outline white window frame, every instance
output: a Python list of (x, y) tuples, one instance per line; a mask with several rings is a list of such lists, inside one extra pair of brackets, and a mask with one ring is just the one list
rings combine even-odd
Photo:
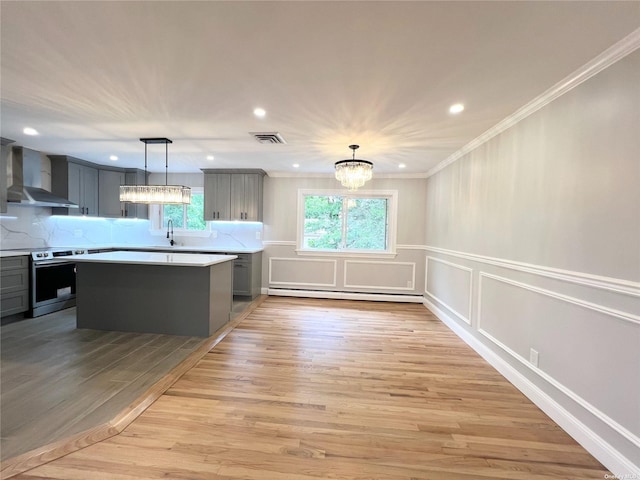
[[(163, 224), (163, 210), (162, 205), (157, 204), (149, 205), (149, 212), (151, 223), (150, 231), (152, 235), (157, 236), (166, 235), (166, 228)], [(211, 222), (206, 220), (206, 226), (204, 230), (191, 230), (183, 228), (174, 228), (174, 234), (177, 233), (183, 237), (209, 237), (211, 233)], [(204, 187), (191, 187), (192, 194), (204, 194)]]
[[(355, 192), (351, 192), (344, 190), (298, 189), (297, 214), (297, 229), (296, 252), (300, 255), (327, 256), (356, 257), (389, 258), (394, 258), (396, 254), (397, 222), (397, 203), (398, 190), (359, 190)], [(387, 210), (388, 236), (386, 250), (361, 250), (339, 249), (334, 250), (314, 249), (304, 248), (304, 219), (305, 197), (309, 195), (322, 196), (336, 196), (358, 198), (384, 198), (388, 199)]]

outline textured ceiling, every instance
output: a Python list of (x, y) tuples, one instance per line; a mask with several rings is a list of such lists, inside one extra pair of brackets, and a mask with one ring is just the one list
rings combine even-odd
[[(374, 161), (376, 172), (397, 173), (399, 162), (407, 165), (403, 173), (423, 173), (640, 26), (640, 2), (365, 2), (150, 2), (1, 2), (1, 135), (43, 152), (70, 155), (102, 164), (142, 168), (144, 147), (139, 137), (169, 137), (174, 142), (169, 149), (170, 170), (188, 172), (206, 168), (262, 168), (269, 172), (331, 173), (335, 161), (351, 156), (348, 144), (360, 143), (359, 157)], [(287, 145), (260, 145), (247, 132), (280, 131)], [(164, 147), (149, 146), (150, 171), (164, 170)], [(467, 109), (457, 117), (448, 113), (450, 104), (462, 101)], [(30, 138), (21, 132), (26, 125), (37, 129), (41, 135)], [(251, 113), (257, 105), (268, 111), (262, 120)]]

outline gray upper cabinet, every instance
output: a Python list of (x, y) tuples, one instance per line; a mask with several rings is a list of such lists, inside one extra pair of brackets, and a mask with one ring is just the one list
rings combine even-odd
[(8, 145), (13, 141), (2, 139), (2, 144), (0, 148), (0, 213), (7, 213), (7, 189), (8, 185), (7, 172), (11, 147)]
[(87, 162), (67, 156), (50, 155), (52, 178), (52, 193), (78, 204), (79, 208), (53, 207), (53, 213), (59, 215), (75, 215), (98, 216), (99, 190), (99, 178), (98, 169)]
[[(124, 215), (128, 218), (133, 218), (148, 219), (148, 205), (144, 204), (124, 203)], [(125, 185), (145, 185), (146, 183), (145, 172), (137, 169), (125, 170)]]
[(231, 174), (205, 174), (204, 191), (204, 220), (229, 220), (231, 216)]
[(123, 171), (103, 170), (99, 170), (99, 216), (117, 218), (125, 216), (124, 205), (119, 200), (119, 194), (120, 186), (125, 184), (125, 174)]
[(204, 189), (204, 214), (205, 220), (229, 220), (252, 221), (262, 221), (263, 201), (263, 179), (266, 174), (263, 170), (251, 169), (244, 170), (240, 169), (233, 170), (221, 169), (202, 169), (205, 174)]
[(68, 156), (60, 155), (49, 155), (51, 162), (52, 184), (52, 193), (60, 196), (78, 204), (79, 208), (75, 209), (69, 209), (62, 207), (53, 207), (53, 213), (60, 215), (78, 215), (97, 216), (111, 218), (129, 217), (134, 218), (148, 218), (148, 206), (144, 205), (121, 203), (119, 199), (121, 185), (144, 185), (146, 181), (144, 172), (138, 169), (102, 168), (98, 165)]

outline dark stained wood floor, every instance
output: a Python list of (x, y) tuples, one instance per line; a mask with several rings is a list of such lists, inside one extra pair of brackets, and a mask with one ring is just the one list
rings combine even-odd
[(141, 479), (164, 478), (197, 479), (310, 479), (467, 480), (506, 479), (534, 480), (553, 479), (602, 479), (608, 471), (421, 305), (269, 297), (218, 345), (176, 383), (122, 433), (13, 478), (25, 479)]
[(110, 420), (204, 342), (203, 338), (76, 329), (75, 307), (41, 317), (28, 319), (2, 326), (0, 333), (1, 340), (0, 395), (1, 457), (4, 460)]

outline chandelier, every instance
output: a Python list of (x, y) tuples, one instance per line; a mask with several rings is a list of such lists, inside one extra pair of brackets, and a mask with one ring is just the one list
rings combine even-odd
[[(148, 204), (191, 204), (191, 191), (190, 187), (178, 185), (168, 185), (168, 144), (173, 142), (167, 138), (142, 138), (139, 140), (145, 143), (145, 185), (128, 185), (120, 186), (120, 201), (124, 202)], [(165, 185), (146, 185), (147, 173), (147, 144), (165, 144)]]
[(359, 147), (359, 145), (349, 145), (349, 148), (353, 150), (353, 154), (352, 159), (341, 160), (335, 163), (335, 177), (343, 186), (348, 188), (350, 191), (354, 191), (363, 186), (366, 182), (372, 178), (373, 163), (365, 160), (355, 159), (355, 152)]

